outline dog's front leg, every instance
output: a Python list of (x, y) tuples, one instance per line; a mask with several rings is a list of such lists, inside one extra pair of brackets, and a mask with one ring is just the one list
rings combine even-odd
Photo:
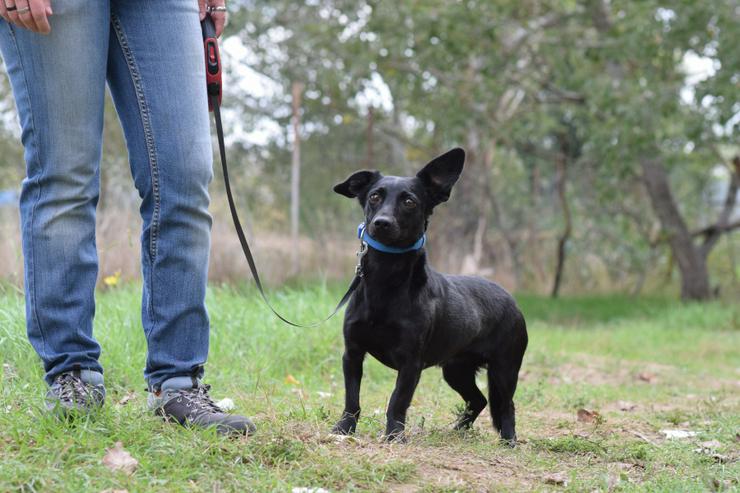
[(363, 362), (365, 354), (363, 351), (347, 348), (343, 356), (343, 370), (345, 386), (345, 405), (344, 410), (340, 419), (333, 428), (331, 432), (345, 435), (354, 433), (360, 413), (360, 389), (363, 370)]
[(421, 361), (411, 361), (403, 365), (399, 370), (394, 391), (391, 397), (386, 415), (387, 417), (387, 425), (385, 435), (386, 441), (403, 440), (403, 433), (405, 428), (406, 414), (411, 403), (414, 392), (420, 378), (423, 367)]

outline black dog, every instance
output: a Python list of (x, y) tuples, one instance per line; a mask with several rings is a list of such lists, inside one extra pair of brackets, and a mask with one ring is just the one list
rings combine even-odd
[(464, 398), (466, 405), (454, 428), (459, 429), (470, 427), (488, 402), (475, 383), (477, 370), (487, 367), (490, 407), (493, 424), (504, 440), (515, 443), (515, 413), (513, 400), (521, 364), (528, 340), (525, 321), (512, 296), (500, 286), (481, 278), (440, 274), (429, 267), (423, 247), (425, 230), (434, 207), (448, 200), (452, 188), (462, 172), (465, 154), (459, 147), (433, 160), (414, 177), (383, 176), (378, 171), (359, 171), (334, 187), (334, 191), (347, 197), (358, 199), (365, 212), (366, 231), (362, 234), (369, 247), (361, 262), (362, 280), (352, 298), (345, 314), (343, 368), (346, 394), (344, 413), (332, 432), (344, 434), (354, 433), (360, 412), (359, 396), (364, 356), (368, 352), (385, 365), (398, 371), (395, 389), (388, 405), (386, 435), (387, 440), (402, 438), (408, 408), (423, 369), (437, 364), (442, 367), (445, 381)]

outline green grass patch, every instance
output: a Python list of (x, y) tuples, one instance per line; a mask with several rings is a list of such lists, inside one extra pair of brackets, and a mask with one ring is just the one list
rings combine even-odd
[[(162, 422), (147, 411), (142, 377), (146, 346), (139, 318), (140, 287), (128, 285), (98, 293), (95, 332), (101, 343), (109, 398), (102, 412), (71, 424), (62, 423), (44, 413), (42, 368), (26, 339), (23, 302), (19, 292), (0, 287), (0, 382), (0, 491), (101, 491), (114, 488), (135, 491), (287, 491), (302, 487), (341, 491), (422, 491), (426, 492), (539, 490), (698, 491), (739, 488), (737, 367), (740, 360), (740, 318), (738, 308), (720, 302), (684, 305), (665, 298), (584, 297), (553, 300), (527, 295), (517, 296), (529, 324), (530, 342), (516, 397), (518, 433), (522, 443), (513, 450), (497, 442), (486, 411), (472, 430), (463, 433), (450, 430), (461, 400), (443, 381), (439, 368), (425, 370), (408, 416), (410, 443), (389, 445), (379, 440), (396, 373), (370, 358), (366, 362), (362, 393), (363, 414), (356, 439), (338, 441), (327, 433), (343, 406), (341, 316), (315, 329), (291, 329), (273, 318), (250, 287), (210, 287), (207, 300), (212, 324), (211, 351), (206, 376), (216, 398), (231, 397), (240, 412), (253, 416), (259, 427), (256, 437), (227, 441), (208, 431), (184, 430)], [(300, 321), (318, 320), (332, 309), (344, 286), (314, 284), (272, 291), (272, 299), (281, 311)], [(133, 475), (109, 471), (101, 462), (104, 455), (118, 440), (140, 463)], [(687, 429), (698, 435), (684, 440), (666, 440), (662, 429)], [(599, 412), (599, 420), (587, 423), (576, 420), (580, 407)], [(549, 484), (549, 475), (565, 473), (567, 486)], [(487, 385), (481, 374), (478, 385)]]

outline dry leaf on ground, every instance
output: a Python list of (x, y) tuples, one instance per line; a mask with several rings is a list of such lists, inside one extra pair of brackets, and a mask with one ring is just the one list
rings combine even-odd
[(582, 408), (577, 411), (577, 420), (580, 422), (591, 423), (595, 422), (600, 418), (600, 414), (598, 412)]
[(619, 410), (624, 411), (632, 411), (637, 408), (636, 404), (626, 401), (618, 401), (617, 405), (618, 405)]
[(135, 397), (135, 393), (132, 391), (130, 391), (120, 399), (118, 403), (119, 406), (122, 406), (129, 402), (131, 399)]
[(562, 486), (566, 486), (568, 481), (567, 480), (567, 476), (565, 472), (558, 472), (556, 473), (547, 474), (544, 478), (545, 484), (550, 484)]
[(655, 383), (655, 382), (657, 378), (655, 374), (648, 372), (642, 372), (638, 373), (637, 378), (641, 381), (648, 383)]
[(119, 441), (115, 443), (114, 447), (107, 450), (102, 462), (108, 469), (115, 471), (122, 471), (128, 474), (133, 474), (138, 465), (138, 461), (129, 454), (123, 447), (122, 442)]
[(722, 443), (717, 440), (711, 440), (707, 441), (704, 441), (699, 444), (701, 448), (708, 449), (715, 449), (720, 448), (722, 447)]
[(291, 374), (287, 374), (285, 378), (285, 383), (291, 385), (297, 385), (295, 386), (301, 385), (300, 381), (299, 381)]

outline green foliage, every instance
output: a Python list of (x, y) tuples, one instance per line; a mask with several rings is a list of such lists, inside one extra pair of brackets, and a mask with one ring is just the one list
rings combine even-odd
[[(481, 241), (475, 268), (509, 276), (512, 287), (544, 293), (552, 281), (555, 247), (565, 223), (557, 191), (556, 161), (566, 159), (566, 198), (572, 213), (572, 233), (566, 245), (565, 291), (609, 289), (622, 291), (669, 290), (675, 282), (669, 251), (641, 182), (639, 162), (659, 157), (669, 170), (671, 189), (689, 229), (710, 225), (717, 217), (716, 179), (711, 172), (737, 154), (739, 45), (738, 11), (734, 0), (661, 2), (657, 0), (479, 1), (354, 0), (290, 1), (234, 1), (224, 44), (244, 45), (246, 56), (236, 59), (225, 49), (228, 74), (225, 98), (229, 151), (241, 208), (248, 212), (248, 222), (260, 230), (287, 231), (290, 170), (290, 87), (294, 81), (305, 85), (301, 111), (302, 135), (301, 231), (321, 241), (346, 236), (360, 216), (355, 204), (334, 195), (330, 187), (357, 168), (378, 168), (389, 174), (411, 174), (427, 160), (450, 147), (460, 145), (468, 151), (467, 167), (451, 201), (438, 211), (435, 221), (446, 225), (435, 259), (449, 270), (459, 270)], [(105, 195), (131, 196), (123, 140), (109, 108), (106, 126), (103, 205), (122, 202), (116, 198), (106, 202)], [(24, 173), (15, 134), (0, 131), (0, 187), (17, 185)], [(718, 284), (737, 287), (736, 267), (721, 265), (711, 271)], [(0, 114), (13, 113), (6, 79), (0, 77)], [(270, 125), (256, 140), (244, 135), (266, 122)], [(264, 94), (243, 80), (260, 80), (270, 87)], [(736, 240), (724, 248), (722, 257), (737, 256)], [(712, 69), (697, 77), (689, 72), (707, 64)], [(212, 193), (220, 195), (218, 172)]]
[[(737, 89), (738, 47), (733, 41), (738, 22), (733, 2), (626, 2), (577, 1), (563, 2), (406, 2), (359, 1), (245, 3), (233, 31), (255, 56), (251, 66), (284, 86), (272, 110), (284, 119), (289, 84), (295, 80), (306, 83), (304, 157), (311, 170), (303, 191), (328, 190), (328, 185), (361, 165), (377, 166), (388, 172), (409, 172), (434, 154), (456, 144), (468, 149), (468, 167), (456, 193), (464, 199), (451, 201), (443, 215), (450, 236), (472, 239), (480, 215), (489, 220), (484, 261), (501, 265), (501, 255), (491, 251), (498, 237), (505, 236), (519, 281), (530, 287), (543, 280), (517, 258), (532, 255), (533, 245), (524, 230), (550, 232), (562, 227), (560, 212), (553, 204), (554, 162), (567, 146), (571, 208), (575, 227), (569, 247), (569, 255), (591, 254), (603, 260), (613, 284), (620, 284), (626, 273), (638, 274), (656, 261), (650, 205), (639, 181), (639, 159), (661, 156), (671, 167), (674, 191), (690, 224), (711, 221), (715, 209), (707, 200), (708, 169), (727, 160), (736, 145), (718, 154), (718, 144), (732, 142), (738, 108), (729, 94)], [(345, 218), (352, 210), (316, 192), (304, 194), (304, 221), (312, 232), (332, 227), (321, 211), (340, 207)], [(687, 88), (685, 58), (694, 54), (709, 59), (715, 68), (693, 89)], [(359, 95), (379, 79), (389, 90), (388, 101), (373, 104), (372, 123)], [(568, 274), (581, 281), (595, 274), (592, 267)], [(450, 246), (464, 255), (467, 248), (460, 243)], [(681, 97), (694, 89), (694, 100)], [(713, 129), (718, 125), (726, 128), (722, 134)]]

